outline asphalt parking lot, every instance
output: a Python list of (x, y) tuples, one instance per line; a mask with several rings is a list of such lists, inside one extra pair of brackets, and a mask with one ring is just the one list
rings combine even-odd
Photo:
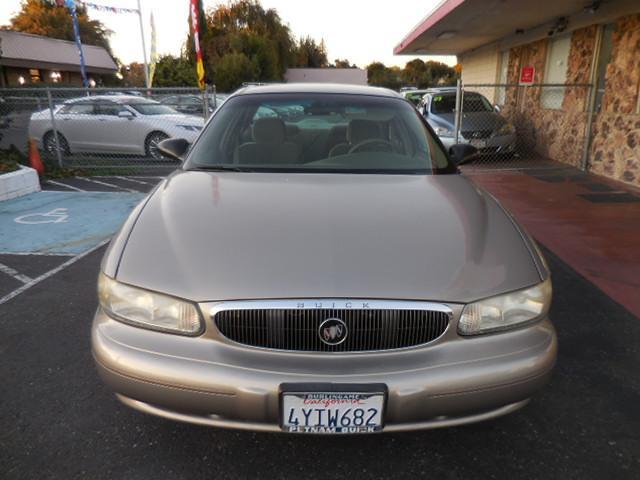
[[(0, 263), (14, 272), (0, 271), (0, 298), (45, 275), (54, 272), (0, 304), (0, 459), (1, 476), (6, 479), (79, 478), (97, 479), (250, 478), (457, 478), (624, 479), (640, 478), (640, 321), (553, 255), (548, 254), (554, 282), (554, 301), (551, 314), (559, 334), (560, 348), (558, 363), (552, 382), (525, 409), (501, 419), (464, 427), (411, 433), (345, 437), (301, 436), (230, 431), (182, 424), (148, 416), (122, 407), (98, 378), (92, 363), (89, 341), (90, 322), (96, 306), (95, 281), (104, 247), (99, 241), (84, 254), (38, 255), (0, 254)], [(75, 178), (58, 182), (68, 186), (49, 185), (45, 188), (72, 191), (69, 187), (128, 193), (148, 191), (159, 178), (116, 179), (92, 179), (115, 187)]]

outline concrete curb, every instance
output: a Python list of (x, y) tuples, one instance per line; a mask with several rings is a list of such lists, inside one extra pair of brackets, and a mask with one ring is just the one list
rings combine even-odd
[(36, 192), (41, 190), (38, 174), (34, 169), (21, 165), (19, 170), (12, 172), (0, 175), (0, 201), (8, 200)]

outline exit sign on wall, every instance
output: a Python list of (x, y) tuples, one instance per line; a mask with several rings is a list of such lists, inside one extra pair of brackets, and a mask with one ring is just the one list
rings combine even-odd
[(519, 84), (523, 85), (530, 85), (534, 83), (535, 70), (534, 66), (523, 66), (521, 69)]

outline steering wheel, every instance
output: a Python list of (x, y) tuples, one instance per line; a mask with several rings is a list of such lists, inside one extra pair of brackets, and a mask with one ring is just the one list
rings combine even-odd
[(382, 146), (386, 149), (382, 151), (392, 151), (392, 147), (391, 143), (385, 140), (381, 139), (369, 139), (362, 141), (352, 147), (348, 152), (348, 154), (356, 153), (357, 152), (365, 147), (369, 147), (375, 145)]

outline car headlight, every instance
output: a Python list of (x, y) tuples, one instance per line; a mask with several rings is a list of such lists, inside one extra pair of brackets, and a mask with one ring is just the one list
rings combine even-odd
[(126, 285), (116, 281), (101, 273), (98, 280), (98, 293), (100, 305), (110, 317), (120, 321), (144, 328), (186, 335), (196, 335), (202, 332), (202, 323), (199, 311), (195, 304), (169, 296)]
[(455, 136), (455, 135), (454, 131), (444, 127), (435, 127), (435, 131), (438, 136), (441, 137), (451, 137)]
[(497, 132), (497, 135), (509, 135), (514, 134), (516, 130), (515, 129), (514, 125), (513, 125), (509, 123), (505, 123)]
[(552, 291), (552, 286), (550, 278), (532, 287), (467, 304), (464, 308), (458, 326), (458, 330), (461, 335), (473, 335), (508, 329), (540, 318), (548, 312), (551, 301)]
[(178, 128), (181, 128), (190, 131), (199, 131), (203, 128), (202, 127), (193, 125), (177, 125)]

